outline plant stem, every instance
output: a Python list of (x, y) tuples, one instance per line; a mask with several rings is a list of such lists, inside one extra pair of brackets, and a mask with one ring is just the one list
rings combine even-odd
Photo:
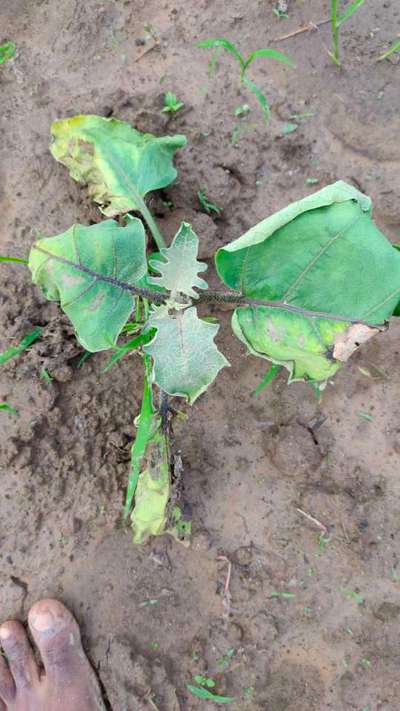
[(127, 519), (131, 511), (134, 497), (139, 477), (141, 462), (145, 455), (148, 442), (152, 434), (152, 424), (155, 411), (153, 406), (152, 393), (152, 388), (149, 379), (151, 368), (151, 359), (149, 355), (144, 355), (144, 367), (145, 365), (143, 395), (139, 417), (137, 433), (131, 449), (131, 466), (127, 489), (124, 511), (124, 519)]
[(333, 49), (333, 53), (331, 53), (331, 57), (337, 66), (340, 66), (340, 58), (339, 35), (339, 27), (337, 23), (337, 0), (331, 0), (331, 19), (332, 33)]
[(134, 199), (139, 211), (143, 217), (154, 239), (159, 250), (167, 246), (163, 236), (152, 214), (148, 208), (144, 200), (138, 192), (133, 188), (131, 188), (132, 196)]

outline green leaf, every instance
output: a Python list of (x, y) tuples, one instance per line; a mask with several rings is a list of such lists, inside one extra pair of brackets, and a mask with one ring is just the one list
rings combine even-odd
[(16, 416), (19, 416), (19, 413), (17, 409), (11, 406), (7, 403), (0, 403), (0, 410), (5, 411)]
[(285, 366), (289, 371), (291, 380), (303, 379), (323, 382), (335, 373), (357, 347), (379, 330), (373, 327), (384, 323), (391, 315), (399, 302), (400, 288), (400, 255), (371, 221), (371, 199), (340, 181), (293, 204), (258, 224), (241, 237), (217, 252), (216, 263), (219, 275), (229, 287), (254, 300), (254, 304), (237, 308), (232, 321), (234, 331), (252, 353)]
[(149, 191), (165, 187), (176, 178), (177, 172), (172, 163), (175, 151), (186, 144), (186, 138), (182, 135), (159, 137), (137, 131), (127, 123), (113, 118), (108, 119), (92, 115), (81, 115), (57, 121), (52, 125), (53, 142), (50, 149), (54, 157), (68, 168), (72, 178), (88, 184), (90, 195), (105, 215), (110, 217), (133, 210), (139, 209), (139, 202)]
[(194, 291), (194, 287), (201, 289), (208, 289), (208, 283), (198, 276), (198, 273), (207, 270), (207, 265), (197, 260), (199, 241), (190, 224), (183, 222), (170, 247), (166, 248), (161, 248), (160, 253), (164, 259), (160, 260), (159, 256), (155, 259), (150, 259), (149, 263), (152, 269), (160, 273), (162, 277), (148, 277), (149, 285), (163, 287), (171, 292), (172, 298), (178, 293), (184, 294), (192, 298), (198, 298), (198, 294)]
[(288, 57), (280, 51), (269, 48), (262, 48), (251, 53), (245, 62), (243, 69), (243, 72), (245, 72), (249, 66), (253, 63), (256, 58), (261, 57), (266, 57), (274, 59), (291, 67), (294, 68), (295, 66), (294, 62)]
[(245, 66), (245, 62), (241, 54), (234, 44), (225, 38), (217, 38), (213, 39), (209, 38), (211, 39), (203, 40), (197, 43), (197, 47), (207, 49), (222, 48), (226, 50), (239, 61), (239, 62), (243, 71)]
[(263, 111), (264, 115), (264, 119), (267, 124), (270, 116), (270, 110), (268, 102), (265, 96), (257, 85), (245, 75), (242, 79), (243, 83), (254, 93)]
[(340, 16), (338, 17), (336, 22), (337, 26), (338, 27), (348, 20), (364, 2), (366, 0), (354, 0), (346, 9), (344, 13)]
[(122, 358), (136, 350), (143, 345), (148, 343), (152, 339), (155, 334), (155, 332), (150, 331), (146, 333), (142, 333), (135, 337), (116, 349), (116, 352), (112, 356), (103, 370), (104, 373), (107, 372)]
[(282, 366), (278, 365), (272, 365), (264, 377), (261, 382), (257, 387), (252, 393), (253, 396), (259, 396), (261, 393), (273, 379), (277, 376), (280, 371)]
[(15, 56), (16, 52), (16, 44), (12, 41), (7, 41), (0, 46), (0, 65), (11, 59)]
[(400, 52), (400, 41), (398, 41), (388, 50), (379, 56), (376, 60), (377, 61), (382, 61), (394, 54), (398, 52)]
[(32, 247), (29, 263), (34, 283), (41, 287), (49, 300), (60, 301), (61, 306), (74, 325), (79, 341), (87, 351), (95, 352), (113, 347), (134, 306), (135, 296), (129, 289), (143, 277), (147, 270), (145, 251), (145, 236), (143, 224), (138, 218), (121, 227), (111, 219), (91, 226), (75, 225), (63, 233), (54, 237), (41, 239)]
[(18, 263), (26, 265), (29, 264), (27, 260), (11, 256), (4, 256), (0, 255), (0, 262), (9, 262)]
[(204, 321), (198, 318), (196, 307), (191, 307), (169, 316), (168, 307), (162, 306), (154, 310), (148, 322), (149, 327), (157, 329), (157, 333), (153, 340), (142, 349), (153, 357), (153, 380), (169, 395), (186, 397), (191, 405), (206, 390), (221, 369), (229, 364), (225, 357), (220, 353), (214, 342), (214, 338), (218, 330), (219, 326)]
[(207, 689), (195, 686), (191, 684), (187, 684), (186, 686), (189, 691), (198, 698), (213, 701), (214, 703), (225, 704), (231, 703), (235, 701), (235, 697), (228, 697), (215, 694)]
[(3, 365), (13, 358), (18, 356), (38, 339), (41, 335), (42, 330), (40, 327), (36, 327), (36, 328), (24, 337), (21, 341), (19, 345), (10, 347), (10, 348), (0, 354), (0, 365)]

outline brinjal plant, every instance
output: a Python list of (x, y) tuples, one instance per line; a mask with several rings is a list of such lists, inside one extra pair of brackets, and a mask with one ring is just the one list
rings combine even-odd
[(285, 64), (293, 68), (295, 66), (291, 59), (281, 52), (271, 48), (263, 48), (254, 51), (245, 59), (236, 46), (226, 38), (216, 38), (214, 39), (208, 39), (200, 41), (197, 45), (200, 48), (217, 50), (218, 51), (226, 50), (238, 61), (240, 69), (240, 81), (254, 94), (262, 109), (265, 121), (268, 122), (270, 115), (270, 108), (267, 99), (258, 85), (248, 77), (247, 73), (249, 68), (257, 58), (270, 58)]
[(332, 60), (337, 66), (341, 67), (340, 54), (340, 28), (356, 11), (364, 2), (366, 0), (355, 0), (349, 4), (341, 15), (338, 15), (338, 3), (341, 0), (331, 0), (331, 21), (332, 43), (332, 51), (328, 53)]
[(187, 143), (182, 135), (159, 137), (141, 133), (122, 121), (94, 116), (78, 116), (53, 123), (51, 153), (66, 166), (74, 179), (84, 183), (106, 219), (90, 226), (75, 224), (59, 235), (39, 238), (30, 249), (29, 264), (33, 281), (49, 299), (57, 301), (74, 326), (78, 340), (88, 352), (111, 350), (110, 367), (124, 355), (143, 363), (143, 399), (136, 423), (137, 433), (132, 448), (124, 515), (132, 527), (136, 544), (168, 531), (181, 540), (186, 539), (190, 528), (175, 486), (182, 474), (182, 463), (173, 446), (171, 434), (172, 398), (183, 398), (191, 405), (212, 385), (220, 370), (230, 364), (214, 342), (219, 326), (214, 319), (198, 316), (199, 303), (232, 303), (232, 331), (252, 355), (272, 362), (272, 372), (264, 380), (265, 384), (280, 366), (288, 371), (288, 382), (304, 381), (322, 389), (359, 346), (387, 328), (389, 318), (400, 309), (400, 254), (372, 222), (370, 198), (340, 180), (264, 219), (239, 237), (216, 251), (215, 263), (222, 287), (211, 291), (204, 277), (208, 265), (198, 260), (199, 239), (189, 223), (183, 222), (168, 246), (144, 199), (149, 192), (169, 185), (178, 174), (172, 163), (175, 152)]

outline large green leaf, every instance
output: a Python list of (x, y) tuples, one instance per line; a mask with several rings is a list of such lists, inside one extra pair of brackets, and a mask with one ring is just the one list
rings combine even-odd
[(203, 279), (198, 277), (198, 273), (207, 270), (207, 264), (197, 261), (199, 241), (197, 236), (188, 223), (183, 222), (170, 247), (166, 248), (161, 248), (160, 253), (164, 259), (160, 259), (159, 253), (156, 259), (150, 259), (150, 265), (153, 270), (161, 273), (161, 277), (148, 277), (149, 284), (163, 287), (171, 292), (172, 299), (176, 293), (181, 293), (193, 298), (198, 298), (198, 294), (194, 290), (193, 286), (202, 289), (207, 289), (208, 285)]
[(79, 115), (74, 117), (60, 120), (53, 123), (51, 131), (53, 139), (51, 150), (54, 157), (68, 168), (73, 179), (89, 184), (89, 193), (95, 202), (99, 204), (103, 213), (110, 217), (133, 210), (138, 209), (138, 197), (143, 198), (149, 191), (165, 187), (175, 179), (177, 174), (172, 162), (175, 151), (186, 144), (186, 138), (181, 135), (157, 137), (151, 134), (144, 134), (131, 127), (128, 123), (112, 118), (108, 119), (92, 115)]
[(234, 332), (246, 343), (251, 352), (286, 366), (292, 379), (309, 379), (323, 381), (334, 373), (359, 344), (379, 331), (374, 327), (382, 324), (391, 316), (399, 301), (400, 289), (400, 255), (371, 220), (371, 201), (352, 187), (339, 181), (267, 218), (238, 239), (217, 252), (216, 261), (218, 273), (226, 284), (247, 297), (251, 304), (236, 309), (233, 319)]
[(144, 346), (143, 350), (152, 356), (154, 362), (153, 379), (164, 391), (171, 395), (186, 397), (191, 404), (206, 390), (221, 369), (229, 364), (225, 357), (221, 354), (214, 342), (214, 338), (220, 326), (198, 319), (196, 307), (191, 307), (170, 315), (167, 307), (162, 306), (155, 309), (148, 322), (149, 327), (156, 328), (157, 332), (154, 338), (149, 344)]
[(43, 289), (48, 299), (60, 301), (61, 306), (72, 322), (76, 330), (78, 339), (86, 350), (93, 352), (113, 347), (134, 306), (135, 295), (128, 288), (137, 284), (147, 271), (145, 251), (145, 235), (142, 222), (135, 218), (123, 228), (111, 219), (92, 226), (75, 225), (60, 235), (38, 240), (31, 249), (29, 264), (34, 282)]

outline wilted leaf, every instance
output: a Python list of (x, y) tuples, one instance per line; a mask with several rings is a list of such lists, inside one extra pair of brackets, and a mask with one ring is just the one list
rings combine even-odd
[(157, 329), (157, 333), (153, 340), (142, 349), (152, 356), (154, 361), (153, 377), (155, 382), (166, 392), (171, 395), (187, 397), (191, 405), (203, 391), (205, 391), (217, 375), (221, 368), (229, 364), (225, 357), (221, 354), (214, 342), (219, 326), (199, 319), (194, 306), (170, 315), (165, 307), (160, 307), (154, 311), (149, 320), (149, 327)]
[(134, 195), (143, 198), (149, 191), (165, 187), (175, 179), (177, 174), (172, 162), (175, 151), (186, 144), (186, 138), (181, 135), (158, 137), (137, 131), (127, 123), (113, 118), (108, 119), (93, 115), (80, 115), (56, 121), (52, 126), (53, 141), (51, 151), (54, 157), (68, 168), (72, 178), (88, 184), (90, 197), (99, 204), (103, 213), (110, 217), (139, 208)]
[(254, 299), (254, 304), (236, 309), (233, 318), (234, 331), (253, 353), (286, 366), (290, 373), (290, 380), (307, 379), (322, 381), (333, 375), (356, 347), (379, 331), (374, 326), (381, 325), (391, 316), (399, 301), (400, 287), (400, 256), (371, 220), (371, 201), (352, 187), (339, 181), (267, 218), (237, 240), (217, 252), (216, 261), (218, 272), (225, 283), (250, 299)]
[(175, 236), (170, 247), (161, 249), (160, 253), (164, 260), (157, 255), (157, 259), (150, 259), (150, 265), (153, 270), (161, 273), (162, 277), (148, 277), (149, 284), (163, 287), (171, 292), (173, 298), (174, 294), (181, 293), (193, 298), (198, 298), (198, 294), (194, 290), (193, 286), (202, 289), (207, 289), (208, 285), (203, 279), (198, 277), (198, 273), (207, 270), (207, 265), (197, 260), (199, 240), (189, 224), (184, 222)]
[(29, 263), (34, 283), (41, 287), (49, 300), (60, 301), (61, 306), (72, 322), (76, 330), (78, 339), (86, 350), (93, 352), (113, 347), (134, 306), (135, 295), (128, 289), (143, 277), (147, 270), (145, 251), (145, 235), (142, 223), (139, 219), (133, 219), (124, 228), (111, 219), (92, 226), (75, 225), (63, 233), (54, 237), (40, 239), (31, 249)]
[(161, 419), (158, 413), (153, 412), (148, 435), (140, 462), (140, 469), (135, 492), (135, 502), (131, 517), (134, 543), (139, 544), (144, 542), (152, 535), (159, 535), (164, 532), (167, 521), (167, 509), (170, 492), (169, 459), (167, 438), (161, 427)]

